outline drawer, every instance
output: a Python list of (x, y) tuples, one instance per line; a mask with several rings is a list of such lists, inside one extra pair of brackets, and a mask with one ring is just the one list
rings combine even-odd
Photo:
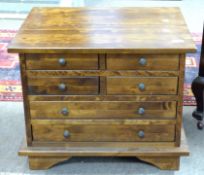
[(51, 70), (62, 70), (66, 69), (71, 70), (85, 70), (89, 69), (94, 70), (98, 69), (98, 55), (96, 54), (30, 54), (26, 55), (26, 68), (28, 69)]
[(33, 138), (34, 141), (46, 141), (57, 142), (68, 141), (79, 142), (77, 141), (86, 142), (100, 142), (105, 141), (103, 142), (116, 141), (135, 142), (148, 141), (155, 142), (174, 141), (175, 133), (175, 125), (171, 124), (165, 125), (134, 125), (128, 124), (130, 125), (116, 124), (117, 125), (111, 124), (106, 124), (108, 125), (102, 124), (103, 125), (97, 124), (67, 124), (60, 125), (55, 124), (49, 125), (51, 124), (32, 124)]
[(64, 78), (33, 78), (29, 77), (28, 80), (28, 88), (29, 94), (36, 95), (83, 95), (94, 94), (98, 94), (99, 90), (98, 83), (98, 77), (84, 77)]
[(177, 84), (178, 78), (176, 77), (108, 77), (107, 80), (107, 94), (113, 94), (118, 95), (122, 94), (126, 95), (131, 94), (147, 94), (152, 95), (150, 94), (161, 95), (173, 95), (177, 94)]
[(135, 118), (145, 119), (152, 118), (156, 119), (163, 118), (167, 119), (168, 118), (176, 118), (176, 108), (177, 104), (175, 101), (167, 102), (128, 102), (106, 101), (84, 101), (86, 102), (80, 101), (41, 101), (30, 101), (30, 110), (31, 118), (36, 119), (75, 119), (80, 118), (78, 119), (100, 118), (109, 119), (130, 118), (134, 119)]
[(179, 68), (179, 55), (175, 55), (171, 54), (167, 55), (146, 55), (126, 54), (108, 54), (107, 57), (107, 69), (118, 70), (178, 70)]

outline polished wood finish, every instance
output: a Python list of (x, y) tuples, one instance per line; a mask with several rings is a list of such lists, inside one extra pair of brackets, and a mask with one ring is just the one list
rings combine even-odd
[[(94, 70), (98, 69), (98, 55), (96, 54), (27, 54), (26, 57), (26, 67), (27, 69), (46, 70), (60, 70), (58, 69), (65, 70)], [(64, 62), (60, 63), (60, 59), (63, 59)], [(83, 61), (83, 62), (81, 61), (82, 59)]]
[(32, 145), (32, 135), (31, 120), (29, 106), (29, 100), (27, 95), (28, 93), (27, 79), (26, 70), (25, 56), (24, 54), (20, 54), (19, 56), (20, 60), (20, 71), (21, 75), (22, 91), (23, 98), (24, 104), (23, 102), (24, 108), (25, 123), (26, 135), (26, 139), (28, 146)]
[[(161, 70), (178, 70), (179, 66), (179, 55), (169, 54), (168, 55), (162, 54), (147, 55), (125, 54), (108, 54), (107, 57), (107, 69), (114, 70)], [(146, 61), (144, 65), (140, 63), (141, 59), (145, 59), (145, 61)]]
[[(98, 79), (97, 77), (82, 77), (68, 78), (64, 77), (56, 78), (55, 77), (49, 78), (42, 78), (28, 77), (28, 84), (29, 94), (34, 95), (78, 95), (99, 94)], [(59, 85), (63, 85), (65, 86), (64, 89), (60, 89)]]
[(148, 156), (150, 157), (146, 156), (147, 157), (138, 156), (140, 157), (136, 157), (141, 160), (149, 163), (153, 165), (154, 165), (162, 170), (167, 170), (165, 169), (172, 170), (177, 170), (179, 169), (180, 161), (180, 157), (177, 156), (173, 157), (171, 156), (167, 157), (169, 156), (165, 157), (154, 157)]
[(64, 143), (42, 142), (34, 142), (33, 146), (27, 146), (25, 140), (22, 144), (18, 154), (22, 156), (53, 156), (53, 157), (57, 156), (61, 157), (62, 156), (148, 156), (182, 156), (189, 156), (189, 150), (184, 130), (182, 128), (181, 141), (181, 145), (178, 147), (174, 145), (170, 144), (170, 142), (162, 142), (162, 144), (159, 142), (147, 142), (149, 143), (143, 142), (68, 142)]
[[(120, 95), (125, 94), (129, 95), (131, 94), (135, 95), (146, 94), (168, 95), (172, 95), (177, 94), (177, 77), (143, 77), (108, 77), (107, 80), (107, 94), (115, 94)], [(144, 90), (141, 90), (139, 87), (140, 83), (143, 83), (145, 87), (144, 86)]]
[(34, 53), (93, 53), (152, 53), (183, 53), (197, 50), (189, 33), (183, 18), (180, 12), (179, 8), (164, 7), (148, 8), (143, 7), (137, 8), (111, 8), (107, 9), (80, 8), (33, 8), (30, 14), (27, 18), (16, 37), (9, 47), (9, 52)]
[(17, 35), (8, 48), (9, 52), (16, 52), (20, 53), (26, 127), (26, 134), (27, 144), (23, 146), (19, 152), (20, 155), (25, 155), (29, 157), (29, 165), (31, 169), (46, 169), (73, 156), (131, 156), (150, 163), (162, 169), (178, 169), (180, 156), (188, 155), (188, 147), (183, 143), (182, 126), (182, 101), (185, 59), (185, 53), (195, 51), (195, 46), (185, 24), (182, 16), (178, 8), (113, 8), (109, 9), (75, 8), (33, 8)]
[(62, 162), (66, 160), (68, 160), (71, 158), (69, 157), (49, 157), (51, 156), (47, 157), (39, 157), (41, 156), (37, 157), (29, 156), (28, 161), (29, 159), (29, 166), (31, 170), (36, 170), (41, 169), (41, 170), (45, 169), (49, 169), (50, 168), (58, 163)]
[(186, 55), (182, 54), (180, 56), (179, 74), (180, 74), (178, 84), (178, 95), (177, 112), (177, 118), (176, 122), (177, 120), (176, 131), (176, 145), (179, 146), (181, 141), (181, 133), (180, 135), (182, 126), (183, 106), (183, 97), (184, 81), (185, 65), (185, 56)]
[[(50, 119), (54, 118), (55, 119), (68, 119), (73, 118), (77, 119), (77, 118), (81, 119), (86, 118), (86, 119), (91, 118), (115, 119), (122, 118), (129, 118), (136, 119), (134, 118), (146, 119), (151, 118), (155, 119), (162, 118), (168, 119), (169, 118), (176, 118), (176, 113), (177, 105), (176, 101), (166, 102), (133, 102), (127, 101), (123, 102), (113, 101), (102, 101), (104, 102), (88, 101), (83, 102), (77, 101), (63, 101), (59, 102), (53, 101), (47, 102), (49, 101), (30, 101), (30, 108), (31, 118), (36, 119), (46, 119), (44, 118)], [(63, 114), (62, 111), (65, 107), (68, 111), (67, 114)], [(144, 108), (144, 113), (140, 113), (140, 108)]]
[[(92, 143), (80, 142), (74, 142), (66, 143), (67, 147), (58, 145), (54, 146), (51, 146), (51, 143), (42, 145), (37, 144), (35, 147), (28, 147), (24, 142), (20, 148), (19, 155), (24, 156), (28, 156), (32, 158), (37, 158), (36, 162), (40, 162), (44, 160), (44, 163), (38, 163), (40, 164), (35, 163), (37, 167), (36, 169), (44, 169), (49, 168), (52, 164), (51, 162), (59, 163), (62, 159), (66, 160), (72, 156), (113, 156), (124, 157), (128, 156), (132, 157), (136, 157), (141, 160), (152, 164), (156, 166), (161, 169), (175, 170), (179, 168), (179, 158), (182, 154), (182, 156), (188, 156), (189, 154), (188, 148), (184, 132), (182, 132), (181, 143), (180, 147), (178, 147), (167, 145), (162, 146), (161, 144), (154, 144), (158, 142), (154, 142), (153, 146), (151, 141), (149, 146), (145, 146), (144, 143), (131, 142), (131, 144), (126, 142), (96, 142)], [(54, 159), (52, 162), (52, 157)], [(51, 158), (51, 161), (48, 159)], [(46, 165), (50, 165), (49, 167)]]
[(28, 97), (30, 101), (138, 101), (142, 102), (149, 101), (177, 101), (179, 96), (175, 95), (166, 96), (162, 95), (85, 95), (81, 96), (75, 95), (59, 95), (55, 96), (39, 95), (29, 95)]
[[(108, 121), (107, 124), (100, 124), (92, 122), (92, 123), (88, 125), (83, 124), (83, 120), (80, 124), (68, 124), (64, 125), (52, 124), (32, 124), (33, 136), (33, 141), (43, 141), (58, 142), (63, 141), (84, 142), (82, 141), (89, 142), (114, 142), (122, 141), (126, 142), (141, 141), (161, 141), (159, 142), (168, 141), (174, 141), (175, 135), (175, 125), (151, 125), (151, 128), (149, 125), (133, 124), (135, 125), (127, 124), (129, 125), (121, 124), (116, 125), (112, 124), (110, 125)], [(64, 137), (64, 131), (70, 131), (70, 137)], [(144, 132), (144, 137), (140, 137), (139, 134), (140, 130)]]
[(172, 77), (180, 75), (178, 71), (163, 71), (139, 70), (130, 70), (124, 71), (116, 70), (118, 71), (102, 70), (97, 70), (95, 71), (91, 70), (87, 71), (81, 70), (75, 70), (71, 71), (65, 70), (27, 70), (27, 75), (30, 77), (49, 77), (58, 76), (58, 77), (63, 75), (64, 76), (85, 76), (83, 75), (90, 76), (123, 76), (144, 77), (148, 76), (163, 77)]

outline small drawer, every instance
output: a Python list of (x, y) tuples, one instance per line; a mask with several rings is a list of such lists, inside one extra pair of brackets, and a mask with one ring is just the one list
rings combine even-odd
[(176, 101), (162, 102), (134, 102), (100, 101), (84, 101), (86, 102), (80, 101), (30, 101), (30, 110), (31, 118), (36, 119), (129, 119), (133, 119), (137, 118), (142, 119), (149, 119), (147, 118), (156, 119), (172, 119), (176, 117), (176, 108), (177, 104)]
[(65, 77), (57, 78), (33, 78), (29, 77), (28, 80), (28, 91), (30, 95), (81, 95), (98, 94), (99, 90), (98, 83), (98, 77), (84, 77), (64, 78)]
[(89, 70), (94, 70), (98, 69), (98, 55), (96, 54), (27, 54), (26, 57), (26, 67), (27, 69), (46, 70), (86, 70), (91, 69)]
[(177, 94), (177, 84), (178, 78), (176, 77), (108, 77), (107, 80), (107, 94), (111, 94), (120, 95), (125, 94), (123, 95), (134, 94), (146, 94), (153, 95), (151, 94), (158, 95), (173, 95)]
[(168, 55), (161, 55), (157, 54), (153, 55), (149, 54), (149, 55), (127, 54), (108, 54), (107, 57), (107, 69), (114, 70), (178, 70), (179, 68), (179, 55), (170, 54)]
[(93, 124), (95, 123), (89, 124), (83, 124), (83, 120), (80, 124), (65, 124), (61, 125), (57, 124), (33, 124), (32, 126), (33, 136), (33, 140), (43, 142), (47, 141), (54, 142), (67, 142), (65, 141), (72, 142), (112, 142), (118, 141), (131, 142), (155, 142), (174, 141), (175, 135), (175, 124), (157, 125), (144, 125), (140, 124), (140, 125), (131, 124), (127, 125), (119, 124)]

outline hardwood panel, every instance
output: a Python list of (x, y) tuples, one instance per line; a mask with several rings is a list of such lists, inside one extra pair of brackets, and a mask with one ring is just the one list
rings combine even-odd
[[(112, 141), (125, 141), (130, 142), (139, 141), (137, 142), (144, 141), (174, 141), (175, 133), (175, 125), (121, 125), (111, 125), (107, 123), (107, 125), (94, 124), (88, 125), (84, 125), (82, 121), (82, 124), (77, 124), (73, 125), (69, 124), (59, 125), (56, 124), (52, 125), (34, 124), (32, 125), (33, 133), (33, 141), (54, 141), (58, 142), (65, 141), (91, 141), (95, 142)], [(139, 137), (139, 132), (144, 132), (144, 137)], [(64, 136), (65, 132), (69, 132), (69, 136), (66, 137)]]
[(23, 54), (19, 54), (20, 62), (20, 72), (22, 88), (23, 103), (24, 109), (25, 128), (26, 134), (26, 141), (28, 146), (31, 146), (32, 144), (32, 133), (31, 122), (30, 109), (28, 95), (27, 97), (28, 92), (27, 79), (26, 70), (26, 66), (25, 55)]
[(33, 147), (28, 147), (24, 140), (22, 144), (19, 151), (19, 155), (24, 156), (81, 156), (122, 156), (148, 156), (156, 156), (160, 157), (167, 156), (189, 156), (189, 150), (185, 134), (182, 127), (181, 141), (181, 145), (178, 147), (174, 145), (174, 142), (66, 142), (68, 141), (62, 142), (33, 142)]
[(139, 7), (135, 8), (108, 8), (104, 9), (82, 8), (34, 8), (30, 14), (15, 38), (9, 47), (9, 52), (38, 53), (87, 53), (128, 53), (177, 53), (192, 52), (196, 50), (196, 48), (191, 37), (181, 14), (179, 8), (156, 8)]
[[(177, 84), (178, 78), (176, 77), (141, 77), (143, 78), (135, 77), (107, 77), (107, 94), (111, 94), (109, 95), (116, 94), (120, 95), (123, 94), (146, 94), (153, 95), (151, 94), (160, 95), (173, 95), (177, 94)], [(140, 89), (139, 85), (142, 85), (143, 90)]]
[(80, 95), (95, 94), (99, 94), (98, 79), (97, 77), (79, 77), (67, 78), (63, 77), (59, 78), (52, 77), (54, 78), (35, 78), (30, 77), (29, 76), (28, 81), (29, 94), (36, 95), (68, 95), (70, 94), (75, 95), (73, 94), (77, 95), (82, 94)]
[(176, 145), (179, 146), (180, 146), (181, 140), (181, 134), (183, 115), (183, 99), (184, 83), (185, 66), (186, 55), (185, 54), (181, 54), (183, 55), (180, 55), (180, 73), (178, 85), (178, 97), (179, 97), (177, 109), (177, 117), (176, 134)]
[(160, 158), (156, 157), (146, 156), (142, 157), (144, 156), (141, 156), (137, 157), (137, 158), (145, 162), (149, 162), (148, 163), (153, 165), (161, 169), (162, 170), (179, 170), (180, 164), (180, 158), (179, 156), (173, 157), (174, 156), (158, 157)]
[(85, 95), (81, 96), (77, 95), (48, 95), (50, 96), (44, 95), (29, 95), (28, 98), (32, 101), (138, 101), (142, 102), (149, 101), (176, 101), (178, 100), (178, 96), (176, 95), (137, 95)]
[(176, 108), (177, 104), (175, 101), (169, 102), (123, 102), (111, 101), (94, 102), (90, 101), (84, 102), (64, 101), (66, 102), (58, 101), (51, 102), (45, 101), (31, 101), (30, 104), (31, 111), (31, 116), (33, 119), (38, 118), (38, 119), (49, 118), (69, 119), (70, 118), (108, 118), (137, 118), (144, 119), (151, 118), (155, 119), (162, 118), (176, 118)]
[(135, 76), (139, 77), (150, 76), (160, 77), (158, 76), (165, 77), (178, 76), (180, 72), (176, 71), (172, 71), (168, 70), (162, 71), (141, 70), (125, 70), (127, 71), (119, 70), (79, 70), (51, 70), (53, 71), (47, 70), (27, 70), (27, 75), (30, 77), (46, 77), (59, 76), (57, 77), (64, 76)]
[[(172, 24), (176, 25), (181, 26), (185, 24), (182, 16), (181, 16), (179, 8), (171, 8), (167, 7), (167, 8), (162, 7), (162, 8), (156, 7), (158, 8), (152, 8), (138, 7), (136, 8), (96, 8), (98, 9), (90, 8), (34, 8), (29, 16), (27, 21), (23, 25), (23, 29), (64, 29), (67, 25), (68, 24), (77, 24), (82, 27), (87, 27), (86, 23), (87, 24), (91, 23), (96, 24), (108, 24), (111, 22), (116, 25), (121, 23), (125, 23), (126, 25), (131, 24)], [(39, 24), (39, 20), (43, 22), (45, 20), (50, 22)], [(70, 26), (70, 30), (75, 28), (74, 26)], [(29, 23), (30, 20), (33, 23)], [(79, 25), (84, 24), (85, 26)], [(158, 20), (153, 20), (156, 18)], [(166, 21), (163, 19), (168, 19)]]
[(66, 161), (70, 159), (72, 157), (67, 156), (59, 157), (60, 156), (52, 157), (49, 156), (45, 157), (33, 156), (29, 156), (28, 160), (29, 162), (29, 168), (32, 170), (45, 170), (50, 168), (56, 164), (57, 164), (66, 160)]
[(31, 69), (48, 70), (89, 70), (94, 70), (98, 69), (98, 55), (96, 54), (27, 54), (26, 57), (26, 65), (27, 69)]
[(172, 119), (157, 119), (159, 120), (151, 119), (146, 120), (140, 119), (134, 119), (136, 120), (130, 119), (92, 119), (80, 119), (82, 120), (74, 119), (64, 120), (54, 119), (50, 120), (44, 119), (43, 120), (39, 119), (32, 119), (30, 123), (35, 125), (35, 124), (55, 125), (61, 125), (70, 124), (77, 125), (75, 124), (92, 125), (96, 125), (94, 124), (101, 125), (139, 125), (174, 125), (176, 124), (176, 120)]
[(108, 54), (107, 57), (107, 69), (114, 70), (178, 70), (179, 64), (179, 55), (170, 54), (166, 55), (165, 54), (155, 55), (156, 54), (151, 55), (147, 55), (129, 54)]

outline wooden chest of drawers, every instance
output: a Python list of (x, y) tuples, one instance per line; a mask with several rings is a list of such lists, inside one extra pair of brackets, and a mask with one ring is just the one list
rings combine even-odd
[(180, 156), (188, 155), (184, 132), (182, 132), (182, 101), (185, 59), (185, 53), (195, 51), (195, 46), (188, 31), (178, 8), (129, 8), (107, 9), (71, 8), (34, 8), (29, 15), (15, 38), (9, 47), (9, 52), (17, 52), (20, 56), (20, 61), (24, 100), (26, 131), (26, 141), (20, 149), (19, 154), (28, 156), (30, 169), (46, 169), (57, 163), (68, 159), (74, 156), (133, 156), (150, 163), (162, 169), (178, 169)]

